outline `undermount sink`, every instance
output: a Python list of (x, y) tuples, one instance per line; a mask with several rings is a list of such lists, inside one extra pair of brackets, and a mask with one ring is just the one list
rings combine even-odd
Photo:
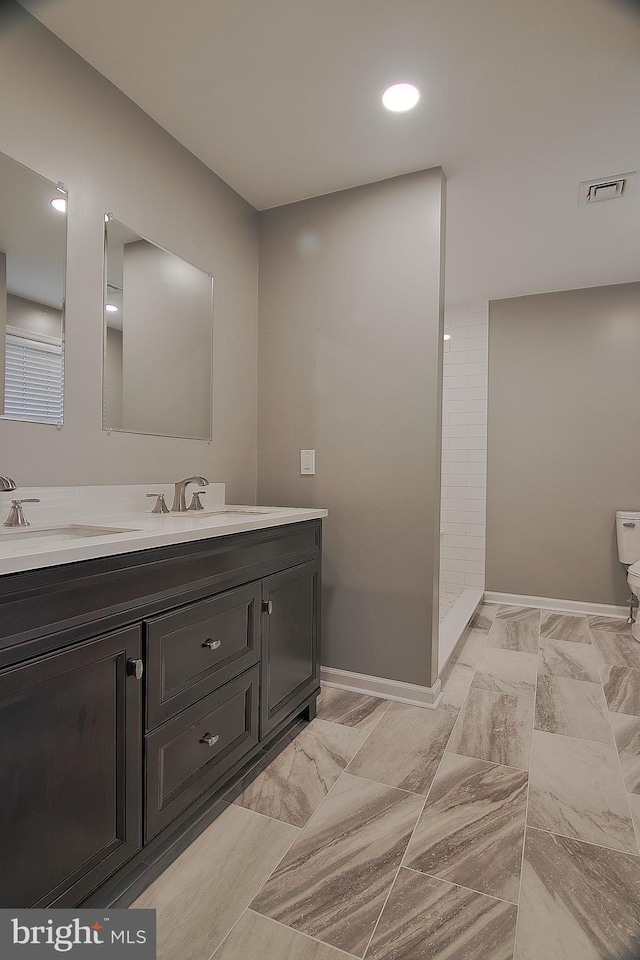
[(118, 528), (76, 524), (69, 524), (56, 527), (44, 528), (21, 527), (17, 528), (0, 528), (0, 542), (45, 538), (50, 542), (102, 536), (107, 536), (130, 532), (134, 532), (133, 528)]

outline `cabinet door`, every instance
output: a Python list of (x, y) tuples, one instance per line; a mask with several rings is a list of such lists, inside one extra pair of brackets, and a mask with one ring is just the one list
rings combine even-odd
[(261, 734), (263, 737), (319, 687), (320, 564), (314, 560), (263, 580), (263, 645), (261, 669)]
[(129, 673), (128, 660), (141, 657), (140, 627), (133, 627), (0, 672), (0, 846), (2, 865), (0, 872), (0, 904), (4, 907), (74, 906), (141, 847), (140, 774), (141, 710), (141, 681)]
[(146, 736), (146, 810), (145, 839), (148, 840), (190, 804), (215, 787), (234, 765), (238, 764), (258, 741), (258, 695), (259, 669), (256, 665)]
[(152, 729), (210, 693), (259, 661), (260, 582), (257, 582), (199, 601), (146, 622), (147, 664), (147, 728)]

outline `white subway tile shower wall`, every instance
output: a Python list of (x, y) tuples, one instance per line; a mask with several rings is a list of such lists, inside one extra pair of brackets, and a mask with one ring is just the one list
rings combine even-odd
[(461, 595), (465, 589), (484, 587), (486, 494), (488, 356), (488, 303), (458, 303), (445, 309), (445, 332), (451, 336), (444, 344), (441, 534), (440, 595)]

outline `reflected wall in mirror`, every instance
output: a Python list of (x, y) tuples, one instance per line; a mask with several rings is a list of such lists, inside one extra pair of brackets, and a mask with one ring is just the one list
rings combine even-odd
[(212, 391), (212, 280), (209, 274), (144, 238), (107, 214), (105, 218), (104, 378), (103, 383), (103, 428), (107, 430), (211, 440)]
[(4, 154), (0, 154), (0, 413), (3, 418), (60, 425), (63, 419), (63, 366), (66, 224), (66, 193), (61, 184), (55, 184)]

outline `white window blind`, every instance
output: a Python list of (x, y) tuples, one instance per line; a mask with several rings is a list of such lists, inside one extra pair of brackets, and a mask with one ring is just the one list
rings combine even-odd
[(7, 332), (5, 343), (5, 370), (4, 415), (14, 419), (61, 424), (63, 419), (63, 361), (62, 344), (49, 337), (35, 339)]

